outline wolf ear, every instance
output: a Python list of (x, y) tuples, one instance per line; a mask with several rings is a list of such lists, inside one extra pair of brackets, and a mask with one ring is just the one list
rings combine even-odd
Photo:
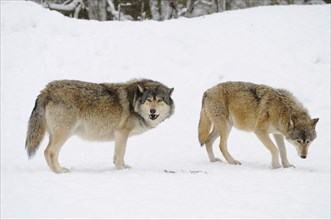
[(144, 87), (137, 83), (137, 86), (140, 93), (144, 93), (146, 90)]
[(311, 120), (311, 125), (315, 128), (317, 123), (319, 120), (319, 118), (316, 118)]
[(293, 128), (296, 123), (297, 119), (297, 116), (293, 115), (292, 116), (291, 114), (289, 123), (291, 128)]
[(174, 88), (170, 88), (172, 89), (169, 89), (169, 96), (171, 96), (174, 90)]

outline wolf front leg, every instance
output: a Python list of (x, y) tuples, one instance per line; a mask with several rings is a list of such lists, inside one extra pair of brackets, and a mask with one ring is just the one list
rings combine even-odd
[(126, 148), (127, 141), (129, 136), (129, 131), (125, 130), (117, 130), (119, 131), (115, 131), (114, 136), (115, 134), (115, 144), (114, 161), (116, 169), (121, 170), (127, 168), (131, 168), (130, 166), (125, 164), (124, 159), (125, 152)]
[(274, 144), (270, 138), (268, 133), (267, 132), (263, 130), (258, 130), (260, 131), (255, 131), (255, 133), (256, 135), (263, 144), (270, 152), (272, 156), (272, 168), (274, 169), (281, 168), (281, 166), (279, 162), (279, 155), (277, 147)]
[(289, 163), (287, 156), (287, 154), (284, 141), (283, 135), (279, 134), (273, 134), (275, 140), (279, 150), (282, 163), (282, 164), (284, 168), (295, 167), (295, 166)]

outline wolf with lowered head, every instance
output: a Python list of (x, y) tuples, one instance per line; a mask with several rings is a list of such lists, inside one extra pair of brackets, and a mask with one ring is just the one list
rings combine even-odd
[(155, 127), (174, 113), (174, 103), (171, 97), (173, 89), (166, 86), (158, 82), (146, 79), (140, 80), (133, 80), (126, 83), (101, 83), (101, 84), (71, 80), (64, 80), (54, 81), (48, 84), (45, 89), (41, 91), (35, 102), (35, 106), (31, 114), (29, 121), (26, 142), (26, 149), (29, 157), (34, 155), (47, 130), (49, 134), (49, 142), (44, 154), (47, 163), (51, 170), (57, 173), (70, 172), (67, 168), (61, 167), (58, 161), (58, 156), (61, 148), (64, 144), (71, 136), (76, 135), (86, 140), (99, 141), (115, 141), (115, 147), (113, 160), (117, 170), (131, 167), (125, 163), (124, 158), (127, 141), (130, 136), (140, 134)]
[[(295, 146), (299, 156), (304, 159), (307, 157), (309, 146), (316, 137), (315, 127), (319, 119), (311, 119), (308, 112), (298, 100), (289, 92), (283, 89), (275, 89), (265, 85), (259, 85), (247, 82), (223, 82), (207, 90), (203, 95), (202, 106), (198, 130), (199, 132), (199, 139), (201, 146), (206, 145), (206, 149), (211, 162), (222, 161), (215, 157), (212, 148), (213, 142), (220, 136), (220, 142), (219, 147), (226, 160), (231, 164), (242, 164), (230, 155), (227, 148), (227, 140), (232, 127), (249, 132), (254, 132), (257, 137), (270, 152), (272, 159), (272, 168), (280, 168), (279, 155), (284, 168), (290, 167), (294, 167), (288, 160), (284, 142), (284, 138)], [(269, 134), (273, 134), (276, 144), (270, 139)]]

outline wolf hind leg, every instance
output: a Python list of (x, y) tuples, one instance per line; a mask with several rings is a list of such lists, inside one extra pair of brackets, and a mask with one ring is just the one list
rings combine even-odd
[(63, 145), (69, 137), (69, 131), (68, 133), (65, 129), (57, 128), (52, 132), (50, 133), (49, 138), (49, 142), (47, 147), (44, 152), (44, 155), (47, 163), (51, 170), (56, 173), (68, 173), (69, 169), (60, 166), (58, 160), (59, 153)]
[(212, 149), (214, 141), (219, 137), (219, 134), (216, 128), (214, 126), (213, 129), (209, 136), (209, 138), (207, 142), (205, 143), (206, 147), (206, 150), (208, 154), (208, 156), (210, 160), (210, 162), (222, 162), (222, 160), (218, 158), (217, 159), (214, 155), (213, 149)]
[(220, 143), (219, 147), (223, 155), (229, 164), (240, 165), (241, 165), (241, 163), (233, 158), (229, 152), (228, 153), (227, 145), (227, 141), (232, 127), (229, 121), (225, 119), (224, 120), (220, 120), (216, 123), (215, 124), (219, 132), (220, 138)]
[(282, 164), (284, 168), (295, 167), (294, 165), (290, 164), (287, 157), (287, 153), (286, 150), (283, 136), (279, 134), (273, 134), (275, 140), (279, 150)]
[[(226, 103), (222, 94), (220, 98), (218, 93), (217, 97), (211, 96), (212, 97), (207, 96), (205, 101), (206, 109), (206, 113), (212, 122), (214, 126), (214, 128), (209, 138), (209, 143), (206, 147), (210, 159), (213, 159), (213, 155), (212, 151), (211, 146), (214, 140), (220, 135), (220, 142), (219, 147), (221, 152), (229, 164), (233, 164), (240, 165), (241, 163), (233, 158), (228, 151), (227, 146), (227, 140), (232, 127), (232, 126), (229, 120), (229, 111), (227, 107), (227, 103)], [(217, 131), (219, 134), (212, 134)]]

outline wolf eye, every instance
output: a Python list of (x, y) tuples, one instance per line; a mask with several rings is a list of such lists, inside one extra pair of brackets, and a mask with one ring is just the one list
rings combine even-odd
[(301, 144), (302, 142), (302, 140), (300, 139), (296, 139), (296, 142)]
[(148, 102), (152, 102), (152, 100), (148, 98), (147, 101)]
[(156, 101), (158, 102), (162, 102), (163, 100), (164, 99), (160, 98)]

